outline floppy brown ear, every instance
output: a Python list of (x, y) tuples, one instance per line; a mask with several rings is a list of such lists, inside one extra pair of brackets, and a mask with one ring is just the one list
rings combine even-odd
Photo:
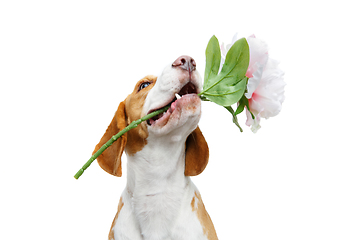
[(207, 143), (202, 133), (199, 128), (198, 126), (188, 137), (186, 141), (186, 145), (185, 166), (185, 176), (195, 176), (201, 173), (205, 168), (208, 162), (209, 156), (209, 151)]
[[(121, 160), (121, 156), (125, 147), (127, 140), (127, 133), (123, 135), (102, 153), (97, 159), (98, 163), (102, 169), (111, 174), (120, 177), (122, 174)], [(124, 100), (120, 104), (115, 115), (112, 120), (105, 133), (98, 144), (96, 146), (93, 154), (103, 146), (112, 136), (116, 134), (121, 130), (126, 127), (125, 102)]]

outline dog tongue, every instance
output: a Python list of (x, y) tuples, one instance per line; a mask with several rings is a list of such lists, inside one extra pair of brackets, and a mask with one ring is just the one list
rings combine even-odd
[(169, 109), (169, 110), (171, 114), (175, 109), (176, 105), (176, 102), (179, 100), (175, 100), (177, 101), (174, 101), (171, 105)]

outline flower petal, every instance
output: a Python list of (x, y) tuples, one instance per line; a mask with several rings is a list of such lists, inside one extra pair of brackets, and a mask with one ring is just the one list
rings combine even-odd
[(248, 45), (249, 43), (250, 57), (249, 66), (247, 71), (246, 76), (250, 78), (253, 77), (253, 73), (257, 70), (257, 68), (261, 66), (265, 66), (265, 65), (268, 60), (268, 48), (267, 44), (263, 41), (258, 39), (253, 35), (247, 38)]
[(260, 121), (260, 117), (256, 116), (255, 115), (255, 119), (252, 119), (252, 115), (251, 114), (245, 106), (247, 119), (246, 124), (247, 126), (251, 126), (251, 129), (253, 133), (255, 133), (261, 128)]
[[(258, 66), (256, 71), (253, 73), (253, 77), (249, 78), (247, 86), (247, 92), (245, 94), (246, 98), (250, 99), (260, 83), (262, 77), (263, 67), (264, 66)], [(257, 62), (256, 64), (258, 64)]]
[(253, 119), (251, 114), (245, 105), (247, 119), (245, 124), (248, 126), (252, 126), (250, 125), (254, 124), (254, 119)]
[[(284, 91), (285, 83), (283, 79), (284, 72), (278, 68), (278, 62), (270, 58), (263, 73), (262, 78), (258, 86), (252, 95), (256, 98), (248, 101), (252, 103), (253, 107), (254, 105), (259, 110), (258, 104), (262, 106), (262, 110), (263, 111), (259, 112), (261, 117), (266, 118), (273, 117), (277, 115), (281, 110), (282, 104), (285, 98), (284, 95)], [(251, 105), (250, 107), (251, 111), (253, 111)], [(255, 104), (252, 102), (256, 102), (256, 106)]]

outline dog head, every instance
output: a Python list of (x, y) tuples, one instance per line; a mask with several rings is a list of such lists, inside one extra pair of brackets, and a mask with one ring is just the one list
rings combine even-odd
[(169, 109), (166, 112), (141, 123), (139, 126), (129, 131), (116, 141), (97, 158), (99, 164), (104, 170), (113, 175), (118, 176), (122, 176), (121, 160), (121, 156), (124, 150), (129, 155), (133, 155), (141, 150), (146, 146), (147, 142), (155, 139), (164, 138), (166, 141), (184, 143), (186, 144), (185, 153), (185, 176), (194, 176), (200, 174), (205, 168), (207, 164), (209, 155), (207, 143), (198, 126), (201, 113), (201, 101), (198, 95), (202, 87), (201, 78), (196, 68), (196, 63), (191, 57), (185, 56), (181, 56), (163, 70), (162, 74), (158, 78), (154, 76), (147, 76), (139, 81), (136, 85), (133, 91), (119, 106), (107, 130), (95, 148), (94, 153), (113, 136), (132, 122), (152, 112), (169, 105)]

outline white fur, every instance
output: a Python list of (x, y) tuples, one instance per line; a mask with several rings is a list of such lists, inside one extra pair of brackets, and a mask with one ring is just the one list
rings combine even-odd
[[(113, 228), (115, 240), (206, 240), (203, 229), (197, 216), (191, 205), (196, 189), (190, 178), (184, 175), (185, 165), (185, 142), (187, 137), (196, 127), (200, 118), (200, 99), (196, 111), (183, 109), (178, 116), (170, 119), (164, 127), (148, 126), (149, 135), (146, 144), (143, 149), (132, 156), (128, 155), (127, 174), (127, 185), (122, 195), (123, 206)], [(143, 115), (147, 114), (150, 110), (162, 107), (174, 98), (175, 94), (187, 83), (188, 79), (182, 74), (184, 72), (170, 66), (166, 67), (154, 86), (149, 92), (143, 107)], [(196, 70), (192, 75), (191, 81), (201, 90), (201, 78)]]

